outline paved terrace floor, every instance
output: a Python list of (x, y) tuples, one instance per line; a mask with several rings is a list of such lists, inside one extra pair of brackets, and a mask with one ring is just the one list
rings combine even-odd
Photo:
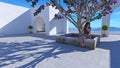
[(95, 50), (91, 50), (83, 48), (72, 46), (64, 44), (60, 44), (55, 42), (55, 37), (53, 36), (47, 36), (42, 34), (38, 35), (36, 34), (30, 35), (24, 34), (26, 35), (16, 35), (12, 36), (0, 37), (0, 68), (120, 68), (120, 35), (110, 35), (110, 36), (105, 38), (101, 38), (101, 42), (97, 47)]

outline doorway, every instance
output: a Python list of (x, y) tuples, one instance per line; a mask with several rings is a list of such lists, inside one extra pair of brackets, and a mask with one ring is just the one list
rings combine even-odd
[(45, 32), (45, 24), (42, 18), (41, 17), (37, 17), (36, 16), (35, 21), (36, 32), (39, 33)]

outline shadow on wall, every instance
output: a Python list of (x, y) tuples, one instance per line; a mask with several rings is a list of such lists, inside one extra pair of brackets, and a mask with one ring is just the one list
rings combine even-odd
[(0, 29), (0, 33), (3, 34), (7, 35), (10, 34), (17, 34), (28, 33), (28, 27), (31, 23), (31, 19), (30, 16), (31, 18), (30, 14), (30, 10), (27, 11), (23, 13), (23, 14), (16, 18), (12, 21), (10, 22)]
[[(46, 59), (51, 57), (56, 58), (60, 58), (59, 55), (62, 54), (69, 53), (77, 51), (84, 51), (82, 52), (88, 51), (88, 49), (78, 48), (79, 47), (70, 46), (62, 44), (59, 44), (55, 42), (51, 42), (43, 41), (44, 37), (42, 40), (37, 40), (24, 42), (20, 43), (16, 42), (6, 43), (0, 43), (0, 68), (5, 67), (9, 67), (9, 65), (13, 64), (11, 65), (15, 67), (13, 68), (35, 68), (36, 65)], [(26, 62), (28, 63), (25, 63), (23, 62), (27, 59), (28, 59), (30, 60)], [(16, 64), (17, 62), (21, 64)], [(33, 57), (33, 59), (30, 58)]]
[(111, 67), (109, 68), (120, 68), (120, 52), (119, 54), (120, 48), (120, 40), (116, 41), (112, 41), (108, 42), (101, 42), (99, 47), (98, 45), (98, 48), (101, 48), (110, 50), (110, 63)]
[(50, 34), (61, 34), (66, 33), (67, 29), (67, 25), (65, 24), (67, 24), (66, 19), (54, 19), (50, 21), (50, 27), (49, 28)]

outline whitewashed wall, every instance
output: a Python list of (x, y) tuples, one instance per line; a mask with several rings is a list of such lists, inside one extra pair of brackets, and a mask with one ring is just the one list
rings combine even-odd
[(31, 22), (30, 17), (30, 12), (28, 8), (26, 8), (22, 7), (9, 4), (1, 2), (0, 3), (0, 34), (6, 35), (11, 34), (15, 34), (28, 33), (28, 27)]
[(106, 34), (106, 36), (109, 36), (109, 32), (110, 22), (110, 15), (112, 14), (107, 14), (109, 15), (103, 16), (102, 22), (102, 26), (100, 27), (104, 26), (108, 26), (108, 30), (104, 31), (102, 29), (101, 34)]
[(40, 13), (36, 16), (33, 15), (33, 14), (37, 8), (32, 8), (31, 11), (31, 16), (32, 24), (34, 28), (33, 29), (34, 33), (36, 33), (36, 27), (35, 20), (37, 17), (41, 17), (43, 20), (45, 24), (45, 34), (48, 34), (49, 30), (48, 32), (49, 26), (49, 7), (45, 7), (45, 9), (40, 12), (42, 13)]
[(55, 14), (58, 14), (59, 11), (56, 9), (54, 8), (56, 7), (49, 6), (49, 23), (52, 19), (53, 20)]
[(68, 26), (67, 19), (54, 19), (56, 20), (52, 20), (50, 23), (49, 31), (49, 35), (64, 34), (68, 33)]
[(68, 27), (67, 20), (66, 19), (56, 20), (53, 19), (55, 14), (59, 12), (58, 10), (53, 7), (49, 6), (50, 7), (45, 7), (45, 9), (41, 11), (41, 13), (36, 16), (33, 16), (33, 14), (37, 8), (30, 9), (33, 10), (31, 12), (32, 16), (31, 20), (32, 18), (32, 24), (34, 27), (34, 31), (36, 34), (35, 20), (35, 18), (40, 17), (44, 20), (45, 24), (45, 34), (50, 35), (54, 35), (62, 33), (67, 33), (68, 31)]
[(45, 7), (45, 9), (41, 11), (41, 13), (36, 16), (33, 15), (34, 11), (35, 13), (36, 8), (29, 9), (27, 8), (22, 7), (9, 4), (0, 2), (0, 35), (3, 34), (3, 35), (18, 34), (28, 33), (29, 31), (28, 26), (31, 25), (33, 26), (33, 30), (35, 34), (36, 32), (35, 19), (38, 17), (42, 18), (45, 24), (45, 34), (49, 35), (53, 35), (61, 33), (67, 33), (68, 31), (68, 26), (67, 21), (66, 19), (56, 20), (52, 19), (54, 18), (54, 14), (59, 13), (57, 12), (59, 11), (54, 8), (50, 6), (49, 7)]

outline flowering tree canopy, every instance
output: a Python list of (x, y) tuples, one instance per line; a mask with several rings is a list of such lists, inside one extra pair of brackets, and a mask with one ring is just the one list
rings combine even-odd
[(117, 4), (117, 0), (27, 0), (25, 1), (30, 2), (32, 7), (34, 7), (36, 4), (37, 3), (40, 1), (40, 2), (44, 1), (44, 4), (40, 5), (39, 7), (34, 14), (35, 15), (36, 15), (41, 12), (44, 8), (46, 6), (52, 6), (59, 10), (60, 13), (65, 17), (73, 24), (75, 25), (73, 26), (76, 26), (80, 34), (82, 33), (82, 27), (84, 27), (84, 24), (88, 22), (94, 21), (94, 20), (102, 18), (102, 17), (108, 15), (106, 14), (112, 13), (112, 7), (116, 2)]

